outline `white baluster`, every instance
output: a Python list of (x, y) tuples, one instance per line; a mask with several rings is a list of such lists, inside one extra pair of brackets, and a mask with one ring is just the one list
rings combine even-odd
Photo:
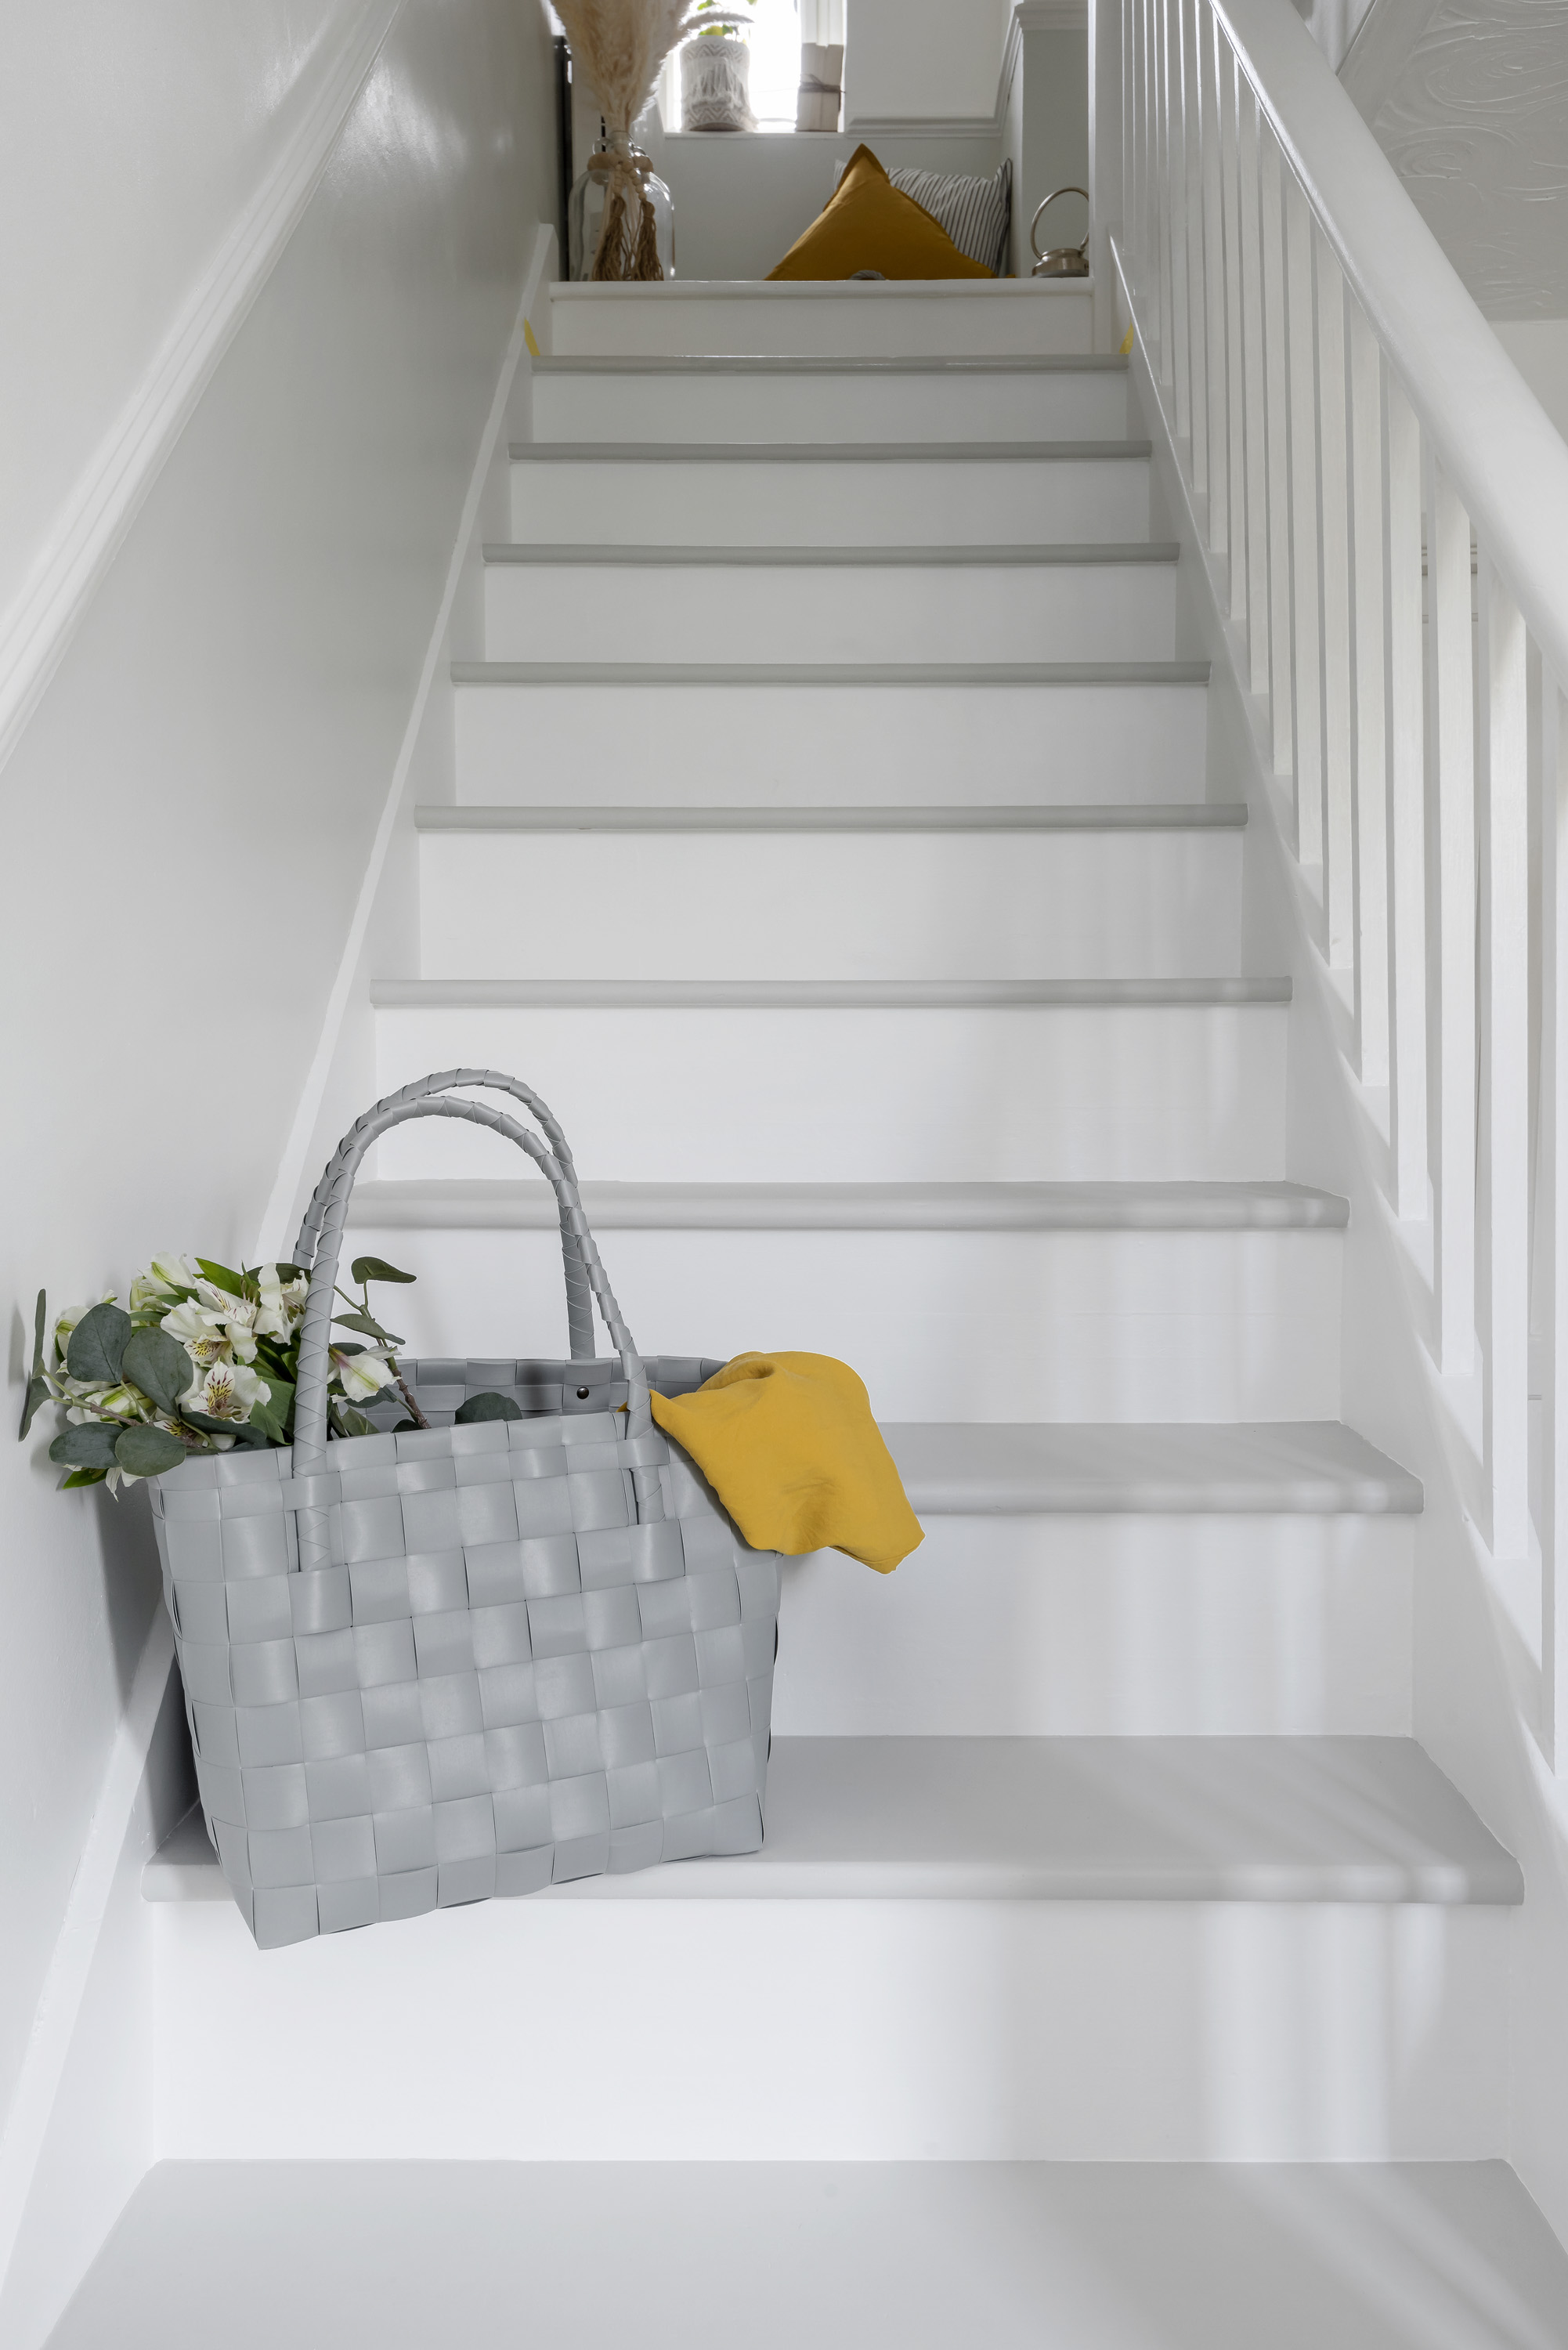
[(1283, 166), (1277, 140), (1266, 121), (1260, 125), (1261, 261), (1262, 272), (1265, 421), (1267, 437), (1270, 639), (1271, 649), (1270, 691), (1273, 773), (1293, 779), (1293, 737), (1291, 625), (1290, 483), (1282, 172)]
[(1354, 963), (1355, 943), (1351, 803), (1352, 755), (1350, 694), (1349, 532), (1344, 282), (1336, 261), (1315, 227), (1313, 238), (1316, 301), (1319, 514), (1322, 567), (1323, 748), (1325, 817), (1324, 897), (1326, 951), (1331, 966), (1343, 969)]
[(1521, 1558), (1528, 1553), (1529, 1218), (1529, 981), (1528, 765), (1525, 628), (1517, 608), (1489, 563), (1482, 565), (1480, 623), (1485, 811), (1485, 951), (1481, 966), (1486, 1111), (1482, 1159), (1486, 1185), (1483, 1446), (1490, 1504), (1490, 1547), (1499, 1559)]
[(1203, 11), (1202, 0), (1179, 0), (1179, 56), (1183, 98), (1184, 210), (1188, 298), (1185, 329), (1190, 382), (1189, 463), (1191, 487), (1197, 499), (1204, 498), (1208, 491), (1210, 423), (1209, 411), (1207, 258), (1205, 249), (1202, 143), (1204, 131), (1201, 86), (1199, 68)]
[(1474, 1367), (1475, 1308), (1476, 994), (1476, 879), (1470, 542), (1469, 520), (1440, 464), (1428, 459), (1428, 574), (1429, 619), (1428, 635), (1428, 786), (1435, 799), (1438, 833), (1438, 1146), (1435, 1190), (1438, 1366), (1446, 1375), (1468, 1375)]
[(1536, 1217), (1548, 1327), (1543, 1349), (1541, 1540), (1542, 1709), (1542, 1741), (1548, 1762), (1559, 1772), (1568, 1769), (1568, 716), (1557, 683), (1545, 678), (1542, 711), (1542, 972), (1541, 1111), (1542, 1147)]
[(1228, 442), (1228, 513), (1229, 617), (1240, 626), (1245, 624), (1247, 610), (1245, 437), (1245, 390), (1240, 258), (1240, 217), (1237, 140), (1237, 76), (1233, 55), (1223, 40), (1218, 46), (1217, 59), (1226, 307)]
[(1370, 1088), (1389, 1084), (1389, 959), (1384, 534), (1385, 503), (1381, 356), (1360, 306), (1349, 299), (1351, 433), (1352, 600), (1354, 640), (1355, 829), (1357, 935), (1355, 1017), (1360, 1079)]
[(1218, 73), (1219, 26), (1207, 0), (1199, 0), (1199, 87), (1202, 130), (1201, 153), (1205, 261), (1206, 374), (1209, 389), (1210, 440), (1208, 463), (1208, 549), (1212, 556), (1224, 557), (1229, 546), (1230, 483), (1226, 271), (1222, 199), (1222, 149)]
[(1268, 475), (1264, 400), (1263, 345), (1264, 298), (1262, 280), (1257, 104), (1249, 82), (1238, 81), (1238, 189), (1240, 215), (1241, 307), (1244, 385), (1247, 580), (1246, 633), (1250, 661), (1249, 685), (1255, 694), (1267, 693), (1269, 680)]
[(1316, 400), (1310, 213), (1293, 175), (1286, 173), (1283, 189), (1289, 393), (1289, 444), (1292, 495), (1293, 769), (1295, 779), (1298, 855), (1304, 868), (1322, 867), (1324, 860), (1318, 511), (1316, 475)]
[(1421, 434), (1401, 387), (1386, 374), (1387, 502), (1386, 571), (1387, 575), (1386, 638), (1393, 967), (1393, 1076), (1391, 1111), (1396, 1213), (1406, 1222), (1424, 1222), (1428, 1216), (1427, 892)]

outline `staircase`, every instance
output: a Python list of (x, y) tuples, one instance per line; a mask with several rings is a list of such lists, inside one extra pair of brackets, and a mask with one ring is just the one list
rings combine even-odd
[[(1125, 361), (985, 348), (985, 314), (955, 356), (954, 305), (835, 300), (827, 355), (789, 353), (789, 306), (728, 297), (721, 321), (682, 287), (680, 331), (657, 300), (571, 288), (534, 378), (534, 437), (512, 452), (512, 540), (487, 547), (483, 639), (454, 670), (454, 794), (419, 812), (420, 967), (375, 987), (377, 1091), (454, 1064), (515, 1070), (558, 1111), (628, 1324), (649, 1351), (721, 1357), (757, 1345), (838, 1353), (864, 1373), (928, 1539), (888, 1582), (832, 1554), (786, 1565), (765, 1849), (257, 1954), (191, 1819), (152, 1862), (161, 2158), (55, 2337), (63, 2347), (195, 2340), (218, 2307), (225, 2343), (490, 2339), (664, 2343), (1159, 2345), (1568, 2344), (1568, 2261), (1504, 2168), (1509, 1930), (1521, 1870), (1411, 1737), (1415, 1479), (1339, 1420), (1345, 1201), (1287, 1176), (1291, 987), (1251, 945), (1247, 809), (1206, 726), (1206, 666), (1182, 658), (1178, 548), (1156, 535), (1148, 443), (1129, 436)], [(485, 1135), (430, 1120), (389, 1137), (355, 1206), (355, 1243), (419, 1274), (400, 1316), (413, 1354), (548, 1352), (562, 1329), (553, 1201)], [(228, 2296), (228, 2254), (273, 2242), (295, 2252), (244, 2310)]]

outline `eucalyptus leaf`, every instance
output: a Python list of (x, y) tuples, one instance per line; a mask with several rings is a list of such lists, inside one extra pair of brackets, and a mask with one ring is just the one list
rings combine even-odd
[(400, 1270), (376, 1257), (365, 1256), (354, 1260), (351, 1268), (351, 1280), (362, 1284), (372, 1282), (389, 1282), (411, 1285), (418, 1277)]
[(46, 1291), (41, 1287), (37, 1295), (35, 1316), (35, 1344), (32, 1366), (33, 1378), (40, 1377), (45, 1368), (44, 1353), (47, 1314)]
[(393, 1347), (401, 1346), (406, 1342), (397, 1336), (387, 1331), (368, 1314), (357, 1310), (336, 1315), (333, 1319), (336, 1324), (358, 1331), (381, 1343)]
[(157, 1327), (135, 1328), (123, 1349), (121, 1375), (166, 1412), (175, 1412), (181, 1396), (189, 1388), (195, 1375), (187, 1349), (170, 1334)]
[(454, 1424), (464, 1425), (483, 1421), (522, 1419), (523, 1414), (516, 1401), (493, 1391), (484, 1391), (470, 1398), (458, 1409), (454, 1416)]
[(340, 1424), (342, 1433), (348, 1438), (378, 1434), (381, 1432), (372, 1421), (360, 1412), (345, 1405), (337, 1408), (333, 1416)]
[(114, 1304), (106, 1301), (89, 1309), (70, 1334), (67, 1357), (67, 1370), (72, 1378), (94, 1384), (118, 1385), (122, 1376), (122, 1357), (132, 1328), (130, 1315)]
[(18, 1434), (18, 1440), (25, 1440), (28, 1434), (38, 1409), (50, 1399), (52, 1391), (47, 1379), (40, 1375), (34, 1375), (28, 1382)]
[(75, 1471), (63, 1480), (60, 1490), (65, 1491), (88, 1486), (103, 1482), (108, 1472), (105, 1468), (82, 1468)]
[(119, 1436), (113, 1450), (116, 1464), (128, 1473), (140, 1477), (157, 1475), (180, 1464), (187, 1458), (187, 1448), (170, 1432), (153, 1426), (142, 1425), (128, 1429)]
[(95, 1420), (69, 1427), (55, 1438), (49, 1448), (49, 1458), (57, 1463), (84, 1467), (94, 1467), (106, 1471), (116, 1464), (117, 1428), (107, 1422)]

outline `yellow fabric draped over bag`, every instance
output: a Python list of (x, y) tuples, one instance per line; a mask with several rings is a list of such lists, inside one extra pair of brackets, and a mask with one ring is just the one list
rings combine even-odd
[(834, 1547), (881, 1573), (891, 1572), (924, 1538), (873, 1416), (866, 1387), (848, 1365), (817, 1354), (742, 1353), (694, 1392), (676, 1399), (652, 1395), (653, 1418), (694, 1460), (752, 1547), (795, 1555)]

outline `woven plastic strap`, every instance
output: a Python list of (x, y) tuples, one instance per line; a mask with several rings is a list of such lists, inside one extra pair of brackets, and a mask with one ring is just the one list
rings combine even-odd
[[(335, 1155), (322, 1211), (298, 1357), (293, 1459), (295, 1479), (305, 1482), (327, 1468), (330, 1335), (342, 1239), (352, 1187), (363, 1155), (380, 1134), (399, 1124), (421, 1117), (452, 1117), (483, 1126), (511, 1139), (535, 1160), (556, 1190), (564, 1231), (574, 1239), (589, 1288), (619, 1357), (628, 1393), (628, 1441), (648, 1436), (653, 1426), (646, 1373), (607, 1280), (577, 1194), (575, 1180), (535, 1136), (491, 1106), (436, 1093), (421, 1098), (389, 1100), (365, 1117)], [(330, 1565), (329, 1514), (325, 1506), (303, 1503), (296, 1512), (300, 1570), (307, 1572)], [(631, 1470), (639, 1523), (654, 1523), (665, 1516), (657, 1468), (635, 1467)]]
[[(347, 1155), (363, 1149), (370, 1128), (383, 1131), (387, 1111), (463, 1087), (504, 1092), (528, 1108), (544, 1132), (555, 1158), (574, 1185), (576, 1180), (572, 1155), (559, 1123), (539, 1096), (519, 1080), (496, 1071), (462, 1068), (426, 1076), (379, 1102), (360, 1118), (339, 1145), (317, 1185), (303, 1221), (292, 1261), (306, 1272), (313, 1266), (327, 1199)], [(573, 1360), (592, 1360), (595, 1355), (592, 1294), (577, 1241), (563, 1208), (561, 1218), (562, 1250), (567, 1307), (569, 1352)]]

